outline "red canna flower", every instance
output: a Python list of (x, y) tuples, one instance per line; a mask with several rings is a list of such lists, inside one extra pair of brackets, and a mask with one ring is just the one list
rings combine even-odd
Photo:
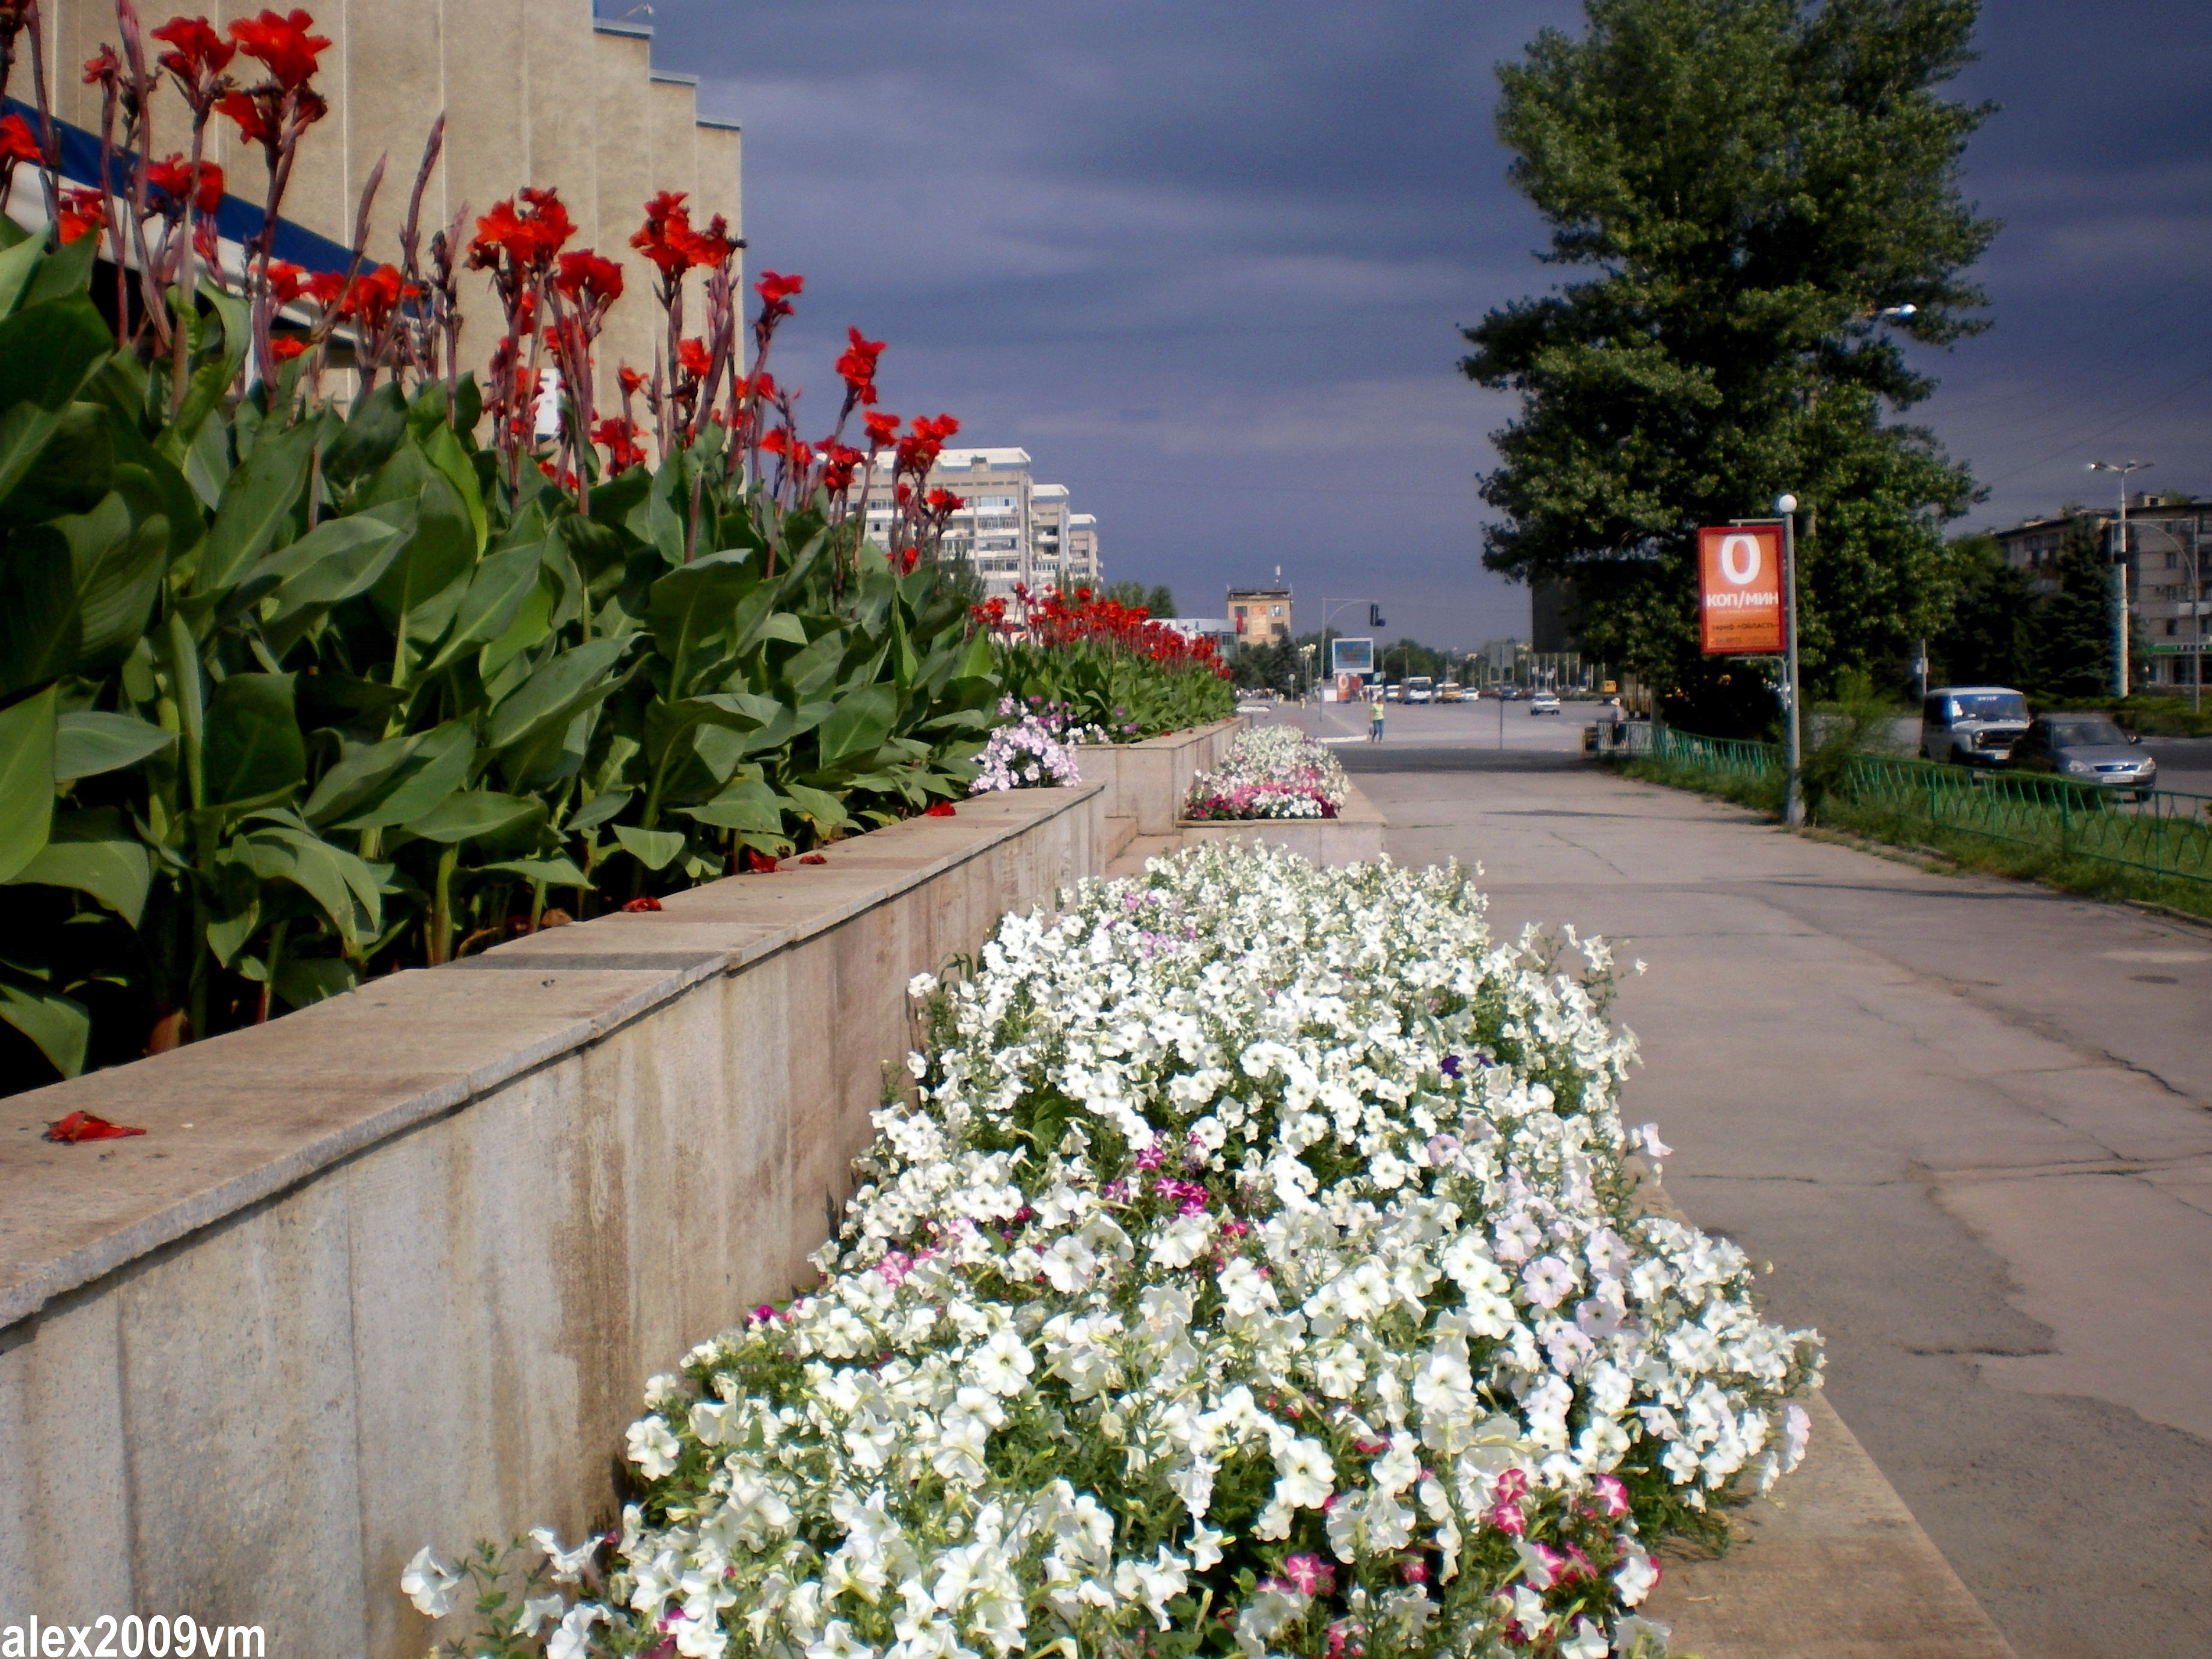
[(307, 277), (303, 285), (304, 291), (325, 310), (337, 308), (342, 313), (348, 285), (345, 275), (341, 272), (317, 272)]
[(181, 154), (148, 165), (146, 173), (149, 184), (167, 198), (169, 204), (180, 204), (189, 197), (194, 210), (204, 214), (218, 211), (225, 191), (224, 171), (216, 163), (203, 161), (198, 167), (195, 185), (194, 171)]
[(90, 189), (73, 189), (62, 191), (58, 228), (61, 243), (72, 243), (86, 234), (101, 229), (105, 222), (105, 198), (100, 191)]
[(83, 84), (112, 87), (116, 84), (123, 74), (123, 66), (119, 57), (112, 45), (103, 45), (94, 57), (87, 60), (83, 66), (82, 77)]
[(272, 337), (270, 349), (273, 358), (279, 363), (289, 362), (302, 355), (307, 349), (307, 343), (305, 337), (298, 335), (284, 335)]
[(611, 305), (623, 294), (623, 272), (619, 265), (587, 249), (561, 255), (555, 286), (567, 299), (600, 309)]
[(965, 499), (941, 488), (931, 489), (926, 498), (926, 504), (931, 512), (947, 516), (965, 506)]
[(695, 268), (714, 269), (725, 264), (736, 252), (738, 245), (730, 234), (727, 221), (718, 214), (709, 222), (705, 230), (696, 234), (690, 240), (687, 248), (690, 264)]
[(161, 55), (159, 64), (185, 82), (192, 82), (219, 75), (230, 64), (238, 46), (224, 40), (205, 17), (186, 18), (180, 16), (150, 32), (154, 39), (169, 45), (173, 49)]
[(684, 193), (664, 191), (653, 198), (645, 206), (645, 223), (630, 239), (630, 244), (659, 270), (665, 283), (675, 283), (693, 264), (691, 252), (695, 237), (690, 227)]
[(469, 257), (471, 268), (499, 270), (502, 258), (513, 274), (538, 274), (550, 269), (561, 248), (574, 234), (574, 226), (556, 191), (525, 189), (519, 197), (497, 203), (488, 215), (479, 216)]
[(9, 113), (0, 118), (0, 161), (22, 161), (41, 166), (43, 153), (37, 139), (25, 118), (18, 114)]
[(283, 261), (272, 261), (268, 270), (268, 282), (272, 300), (279, 307), (291, 304), (308, 290), (307, 273), (300, 266)]
[(408, 289), (397, 267), (386, 264), (359, 276), (347, 295), (342, 310), (358, 319), (364, 331), (374, 335), (381, 331)]
[(627, 395), (636, 395), (646, 385), (646, 376), (640, 371), (626, 364), (618, 368), (618, 380), (623, 392)]
[(217, 112), (238, 124), (243, 141), (250, 144), (272, 145), (277, 138), (277, 131), (264, 102), (243, 92), (232, 92), (223, 96), (216, 105)]
[(761, 280), (754, 285), (763, 303), (760, 323), (765, 326), (792, 313), (790, 300), (803, 291), (805, 278), (799, 275), (785, 276), (771, 270), (764, 270)]
[(711, 366), (710, 355), (703, 341), (696, 338), (685, 338), (679, 343), (678, 362), (681, 368), (690, 375), (704, 379)]
[(845, 380), (852, 400), (864, 405), (872, 405), (878, 400), (874, 379), (878, 362), (887, 343), (866, 339), (856, 327), (848, 327), (848, 348), (835, 364), (837, 374)]
[(295, 9), (288, 16), (265, 9), (257, 19), (238, 19), (229, 23), (228, 30), (241, 52), (264, 64), (275, 82), (285, 91), (301, 90), (317, 70), (319, 53), (332, 45), (331, 40), (309, 33), (314, 21), (306, 10)]
[(625, 471), (644, 461), (646, 455), (638, 442), (639, 429), (634, 422), (616, 417), (610, 417), (596, 422), (592, 429), (592, 439), (610, 451), (610, 471), (615, 474)]
[(851, 489), (860, 463), (865, 459), (862, 452), (835, 441), (826, 441), (822, 453), (824, 463), (822, 486), (834, 495), (842, 495)]

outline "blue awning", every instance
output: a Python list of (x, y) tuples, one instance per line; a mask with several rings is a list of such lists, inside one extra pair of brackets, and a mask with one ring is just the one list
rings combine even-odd
[[(280, 217), (272, 246), (275, 257), (313, 272), (343, 272), (351, 264), (350, 248)], [(58, 119), (53, 123), (60, 141), (59, 171), (64, 179), (81, 186), (95, 187), (100, 179), (101, 149), (99, 135)], [(264, 218), (262, 205), (227, 193), (214, 216), (218, 235), (225, 240), (246, 245), (259, 235)], [(10, 97), (3, 100), (5, 112), (21, 116), (35, 135), (41, 130), (36, 108)], [(120, 193), (126, 152), (117, 151), (113, 158), (109, 188)], [(27, 171), (18, 168), (15, 187), (23, 188), (27, 181)]]

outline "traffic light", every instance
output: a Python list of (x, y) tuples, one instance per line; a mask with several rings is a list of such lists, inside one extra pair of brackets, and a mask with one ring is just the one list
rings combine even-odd
[(1380, 610), (1379, 604), (1370, 603), (1369, 606), (1369, 626), (1373, 629), (1381, 629), (1387, 625)]

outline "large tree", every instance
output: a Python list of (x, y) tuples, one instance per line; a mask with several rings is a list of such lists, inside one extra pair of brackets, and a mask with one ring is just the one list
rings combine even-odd
[(1496, 309), (1471, 330), (1464, 373), (1484, 386), (1521, 394), (1519, 416), (1494, 437), (1501, 461), (1481, 493), (1504, 517), (1486, 537), (1486, 563), (1524, 580), (1573, 580), (1588, 652), (1675, 687), (1698, 684), (1694, 529), (1767, 511), (1778, 492), (1799, 496), (1802, 644), (1814, 678), (1899, 654), (1942, 623), (1955, 575), (1940, 528), (1979, 496), (1972, 479), (1924, 430), (1893, 419), (1934, 388), (1905, 364), (1896, 335), (1944, 345), (1981, 330), (1983, 295), (1963, 276), (1996, 232), (1960, 196), (1962, 149), (1989, 109), (1945, 100), (1937, 91), (1970, 60), (1975, 0), (1589, 0), (1581, 38), (1547, 29), (1501, 76), (1498, 130), (1516, 156), (1510, 178), (1552, 227), (1545, 258), (1567, 277), (1553, 292)]

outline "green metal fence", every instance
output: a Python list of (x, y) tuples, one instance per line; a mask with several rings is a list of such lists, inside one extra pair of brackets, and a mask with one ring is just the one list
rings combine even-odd
[[(1859, 754), (1847, 761), (1837, 789), (1849, 806), (1903, 821), (2128, 868), (2157, 877), (2212, 884), (2212, 797), (2161, 790), (2128, 792), (2057, 778)], [(1721, 781), (1780, 782), (1785, 764), (1778, 744), (1711, 738), (1662, 728), (1653, 747), (1656, 757)]]

